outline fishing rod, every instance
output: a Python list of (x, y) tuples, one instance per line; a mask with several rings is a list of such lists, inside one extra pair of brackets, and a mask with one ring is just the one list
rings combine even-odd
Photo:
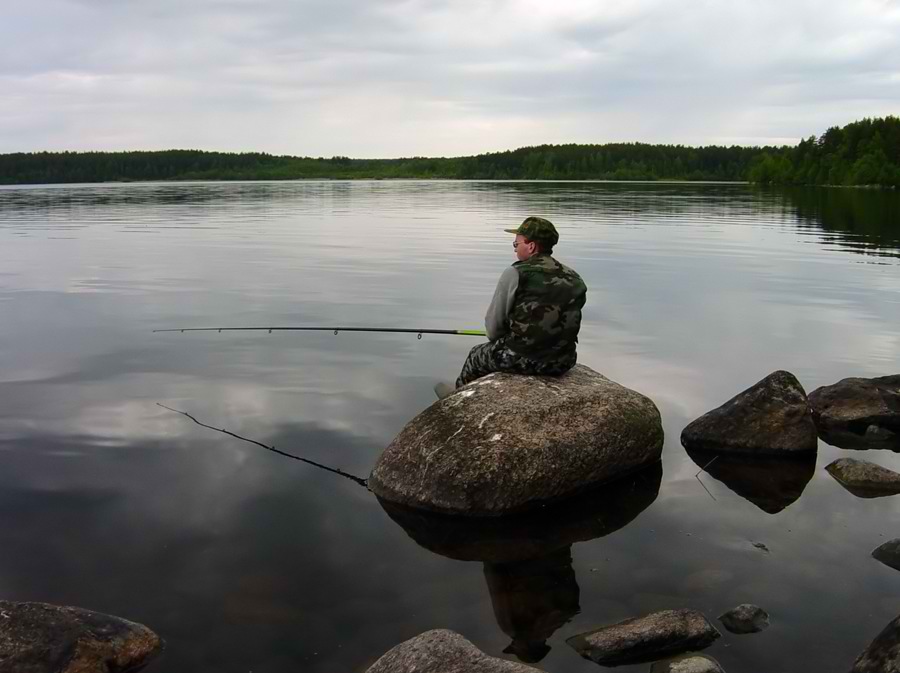
[(410, 333), (417, 334), (417, 338), (421, 339), (423, 334), (438, 334), (486, 337), (486, 332), (482, 330), (461, 329), (457, 330), (427, 329), (398, 328), (348, 327), (299, 326), (275, 326), (271, 327), (214, 327), (157, 329), (152, 332), (193, 332), (212, 331), (216, 332), (231, 331), (266, 331), (270, 334), (274, 331), (331, 331), (335, 336), (342, 332), (365, 332), (388, 333)]

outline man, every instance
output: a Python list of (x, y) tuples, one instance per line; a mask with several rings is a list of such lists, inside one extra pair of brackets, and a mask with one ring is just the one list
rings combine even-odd
[(560, 263), (550, 255), (560, 237), (551, 221), (538, 217), (527, 217), (518, 228), (503, 230), (516, 236), (513, 246), (518, 261), (502, 273), (485, 318), (486, 333), (490, 342), (473, 347), (456, 382), (456, 388), (492, 372), (507, 372), (523, 374), (562, 375), (576, 364), (576, 344), (586, 297), (586, 287), (581, 277), (573, 270)]

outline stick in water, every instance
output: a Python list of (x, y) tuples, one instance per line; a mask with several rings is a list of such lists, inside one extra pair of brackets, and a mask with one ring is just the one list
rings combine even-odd
[(189, 413), (175, 409), (159, 403), (157, 405), (165, 409), (185, 416), (201, 427), (207, 428), (256, 445), (280, 455), (300, 461), (341, 476), (351, 480), (368, 489), (367, 480), (347, 473), (339, 469), (326, 466), (311, 460), (282, 451), (277, 449), (273, 446), (269, 446), (255, 440), (244, 437), (224, 429), (217, 428), (201, 422)]

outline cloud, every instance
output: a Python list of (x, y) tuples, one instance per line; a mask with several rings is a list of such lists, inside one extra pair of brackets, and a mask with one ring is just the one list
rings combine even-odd
[(891, 64), (900, 61), (900, 6), (874, 0), (823, 5), (804, 0), (720, 4), (642, 0), (607, 5), (577, 0), (544, 3), (533, 0), (398, 0), (362, 1), (212, 0), (143, 3), (100, 0), (49, 0), (11, 7), (0, 30), (0, 82), (6, 91), (0, 109), (0, 151), (51, 149), (115, 149), (189, 147), (332, 156), (458, 155), (549, 142), (602, 142), (632, 140), (691, 143), (792, 141), (866, 115), (884, 115), (896, 110), (900, 85)]

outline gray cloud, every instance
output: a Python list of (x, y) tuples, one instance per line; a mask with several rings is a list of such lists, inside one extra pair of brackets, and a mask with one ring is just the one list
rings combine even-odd
[(859, 118), (896, 112), (899, 100), (900, 5), (874, 0), (823, 5), (804, 0), (717, 4), (632, 0), (612, 7), (584, 0), (535, 1), (357, 0), (322, 1), (168, 0), (147, 3), (94, 0), (47, 0), (9, 8), (0, 29), (0, 151), (51, 149), (120, 149), (182, 147), (318, 155), (346, 154), (354, 156), (454, 155), (549, 142), (601, 142), (634, 140), (699, 144), (789, 142)]

